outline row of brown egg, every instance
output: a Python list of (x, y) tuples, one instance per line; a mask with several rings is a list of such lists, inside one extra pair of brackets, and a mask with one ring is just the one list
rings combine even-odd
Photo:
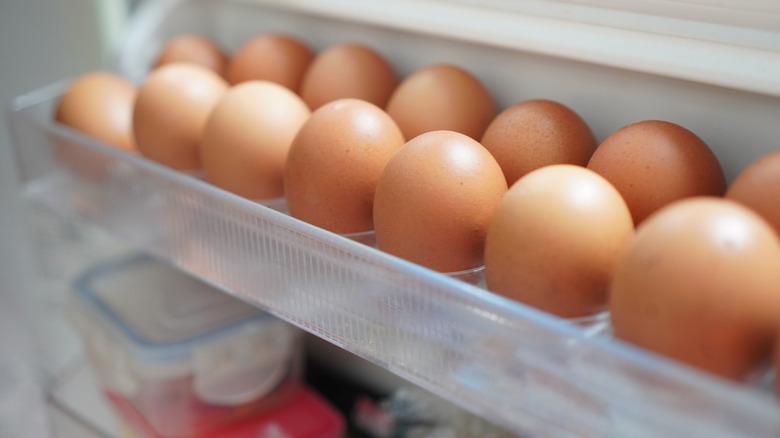
[(490, 94), (477, 78), (457, 66), (437, 65), (421, 69), (398, 83), (391, 67), (377, 52), (356, 44), (335, 45), (316, 56), (303, 44), (287, 36), (263, 35), (247, 43), (230, 60), (210, 41), (189, 34), (170, 41), (139, 91), (121, 78), (100, 73), (77, 80), (59, 105), (58, 120), (121, 148), (137, 148), (146, 157), (179, 170), (202, 171), (206, 181), (253, 200), (286, 196), (291, 216), (344, 235), (374, 229), (379, 249), (442, 272), (464, 271), (485, 264), (488, 289), (563, 317), (580, 317), (609, 308), (617, 337), (723, 376), (740, 379), (752, 372), (768, 356), (780, 313), (780, 242), (780, 153), (769, 155), (744, 171), (728, 191), (717, 158), (703, 141), (687, 129), (666, 121), (643, 121), (619, 129), (599, 145), (582, 117), (560, 103), (544, 100), (521, 102), (498, 114)]

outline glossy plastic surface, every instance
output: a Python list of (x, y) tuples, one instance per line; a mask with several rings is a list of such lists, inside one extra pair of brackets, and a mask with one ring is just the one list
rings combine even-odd
[(205, 429), (215, 428), (283, 401), (300, 386), (301, 358), (298, 331), (282, 321), (241, 302), (165, 264), (146, 256), (135, 255), (102, 263), (87, 271), (75, 284), (70, 307), (71, 319), (78, 330), (88, 357), (103, 390), (120, 397), (135, 408), (153, 428), (167, 436), (187, 436)]
[[(93, 223), (137, 247), (163, 257), (199, 277), (302, 328), (386, 368), (484, 417), (529, 436), (630, 436), (634, 437), (693, 436), (771, 437), (780, 434), (780, 409), (771, 394), (706, 376), (596, 334), (601, 333), (544, 314), (481, 289), (393, 257), (362, 244), (309, 225), (274, 210), (230, 194), (194, 178), (100, 144), (50, 121), (52, 108), (66, 84), (58, 84), (18, 99), (11, 114), (20, 173), (28, 197), (64, 215)], [(330, 42), (351, 39), (370, 44), (386, 54), (402, 73), (429, 62), (447, 60), (469, 67), (482, 76), (503, 104), (539, 94), (569, 103), (582, 112), (600, 138), (629, 119), (669, 118), (693, 128), (711, 143), (731, 174), (769, 148), (779, 126), (765, 123), (780, 112), (777, 99), (570, 62), (409, 32), (393, 30), (243, 2), (197, 1), (166, 3), (152, 2), (139, 14), (119, 58), (122, 71), (137, 80), (164, 38), (187, 30), (204, 33), (232, 49), (254, 32), (283, 30), (308, 39), (317, 50)], [(743, 111), (727, 130), (717, 125), (733, 119), (734, 113), (714, 104), (731, 102)], [(88, 169), (58, 158), (71, 155), (89, 164)], [(662, 94), (668, 105), (648, 105), (642, 98), (660, 99)], [(734, 148), (736, 138), (742, 138), (752, 149)]]

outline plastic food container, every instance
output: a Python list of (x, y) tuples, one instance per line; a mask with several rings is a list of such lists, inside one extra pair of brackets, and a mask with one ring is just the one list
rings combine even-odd
[(299, 386), (300, 342), (296, 330), (284, 322), (222, 293), (209, 286), (149, 257), (136, 256), (100, 265), (84, 274), (76, 283), (70, 304), (70, 314), (84, 343), (87, 354), (103, 391), (111, 397), (125, 399), (147, 420), (151, 427), (164, 436), (188, 436), (221, 427), (226, 423), (281, 402)]
[[(710, 376), (610, 338), (608, 329), (594, 330), (560, 319), (310, 225), (144, 159), (108, 147), (53, 122), (51, 115), (67, 80), (17, 98), (10, 114), (22, 191), (27, 198), (65, 216), (97, 226), (128, 243), (159, 256), (230, 293), (503, 426), (526, 436), (585, 437), (623, 436), (640, 437), (777, 437), (780, 433), (780, 409), (773, 393)], [(567, 21), (568, 8), (557, 18), (522, 13), (524, 2), (482, 2), (479, 9), (465, 1), (385, 2), (245, 0), (147, 1), (135, 16), (117, 53), (116, 69), (134, 81), (141, 81), (165, 40), (184, 31), (203, 34), (232, 52), (254, 34), (272, 31), (292, 34), (319, 50), (337, 42), (354, 41), (371, 46), (387, 57), (401, 77), (433, 62), (450, 62), (468, 69), (482, 79), (502, 107), (539, 96), (564, 102), (583, 116), (600, 139), (627, 123), (647, 119), (669, 119), (698, 133), (716, 152), (729, 178), (759, 156), (777, 147), (780, 130), (780, 72), (771, 55), (752, 48), (684, 37), (691, 27), (678, 26), (681, 36), (669, 36), (660, 31), (634, 32), (619, 28)], [(100, 179), (57, 160), (55, 149), (79, 155), (99, 170)]]

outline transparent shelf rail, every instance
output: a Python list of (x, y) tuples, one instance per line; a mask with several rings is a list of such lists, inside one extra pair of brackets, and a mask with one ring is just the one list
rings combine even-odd
[[(67, 84), (66, 80), (16, 99), (9, 113), (24, 197), (68, 218), (93, 224), (134, 246), (154, 254), (235, 295), (512, 430), (531, 436), (640, 437), (775, 437), (780, 435), (780, 407), (771, 393), (709, 377), (556, 318), (299, 221), (277, 211), (230, 194), (197, 179), (103, 145), (51, 121), (54, 106)], [(480, 55), (494, 60), (484, 74), (524, 60), (510, 57), (506, 49), (495, 49), (386, 29), (243, 2), (197, 1), (165, 3), (151, 2), (139, 14), (119, 55), (122, 72), (136, 79), (166, 36), (189, 30), (205, 34), (232, 48), (255, 32), (274, 29), (307, 36), (315, 48), (346, 38), (374, 44), (406, 72), (424, 60), (404, 55), (392, 42), (417, 41), (416, 51), (437, 48), (452, 61), (468, 65)], [(693, 85), (681, 87), (667, 78), (647, 79), (647, 90), (635, 94), (661, 89), (676, 96), (665, 115), (691, 120), (691, 105), (701, 108), (695, 117), (710, 116), (715, 125), (727, 118), (711, 105), (714, 100), (727, 98), (755, 112), (778, 101), (755, 95)], [(584, 69), (591, 88), (614, 86), (611, 104), (624, 98), (625, 106), (609, 111), (584, 112), (599, 133), (625, 117), (641, 117), (648, 107), (632, 103), (619, 86), (635, 84), (633, 78), (616, 79), (615, 73), (575, 62), (565, 72)], [(730, 129), (711, 143), (734, 167), (752, 159), (760, 150), (729, 155)], [(571, 92), (578, 84), (561, 80), (557, 87), (548, 86), (552, 99)], [(753, 140), (773, 139), (777, 125), (750, 130)], [(548, 63), (537, 74), (565, 66), (561, 61), (548, 61), (531, 54), (527, 64)], [(505, 90), (495, 76), (487, 82), (495, 92)], [(550, 75), (534, 79), (543, 94)], [(518, 100), (518, 94), (506, 93), (500, 99)]]

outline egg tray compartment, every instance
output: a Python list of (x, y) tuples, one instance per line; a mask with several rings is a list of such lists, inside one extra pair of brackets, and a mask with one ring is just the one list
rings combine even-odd
[[(581, 327), (496, 296), (482, 289), (385, 254), (370, 247), (301, 222), (276, 211), (225, 192), (195, 178), (100, 144), (50, 120), (51, 111), (66, 83), (61, 83), (20, 99), (11, 117), (22, 168), (51, 166), (46, 172), (25, 183), (24, 196), (70, 218), (98, 225), (128, 243), (174, 263), (185, 270), (304, 329), (384, 367), (513, 430), (541, 435), (602, 436), (609, 434), (639, 436), (667, 436), (705, 433), (715, 436), (751, 431), (750, 436), (769, 436), (779, 427), (775, 402), (754, 392), (683, 368), (599, 336), (603, 323)], [(71, 167), (57, 156), (78, 156), (90, 169)]]
[[(9, 113), (23, 195), (63, 216), (98, 226), (131, 245), (155, 255), (232, 294), (508, 428), (530, 436), (624, 436), (641, 437), (702, 436), (767, 437), (780, 435), (780, 408), (771, 394), (711, 377), (603, 336), (604, 330), (578, 326), (289, 217), (277, 211), (224, 192), (200, 180), (106, 146), (52, 122), (53, 108), (68, 82), (61, 82), (16, 99)], [(256, 31), (281, 30), (308, 38), (316, 49), (336, 41), (357, 40), (374, 46), (390, 58), (402, 74), (431, 61), (412, 58), (403, 49), (405, 42), (416, 41), (419, 49), (438, 47), (437, 55), (476, 71), (492, 89), (510, 89), (494, 73), (500, 66), (476, 62), (510, 52), (261, 5), (229, 1), (149, 2), (133, 23), (118, 60), (121, 72), (138, 82), (164, 39), (184, 31), (197, 31), (233, 48)], [(725, 117), (709, 104), (724, 98), (757, 114), (771, 103), (765, 97), (689, 84), (677, 90), (662, 78), (653, 80), (632, 96), (667, 87), (681, 96), (670, 104), (669, 117), (699, 132), (716, 132), (719, 141), (708, 141), (720, 156), (731, 162), (730, 173), (764, 151), (742, 149), (737, 157), (727, 145), (736, 134), (717, 130)], [(596, 100), (590, 113), (583, 113), (600, 139), (613, 128), (605, 120), (623, 124), (621, 117), (639, 119), (643, 105), (611, 112)], [(632, 78), (593, 72), (590, 66), (576, 63), (567, 66), (585, 71), (579, 78), (594, 87), (632, 84)], [(545, 97), (576, 101), (577, 95), (559, 95), (577, 84), (549, 83), (543, 74), (536, 90)], [(752, 117), (738, 134), (749, 132), (756, 142), (773, 137), (773, 129), (760, 117)], [(563, 61), (550, 61), (525, 58), (533, 75), (564, 67)], [(697, 128), (690, 104), (712, 129)], [(499, 99), (503, 105), (522, 99), (505, 92)], [(622, 98), (616, 91), (612, 103)]]

